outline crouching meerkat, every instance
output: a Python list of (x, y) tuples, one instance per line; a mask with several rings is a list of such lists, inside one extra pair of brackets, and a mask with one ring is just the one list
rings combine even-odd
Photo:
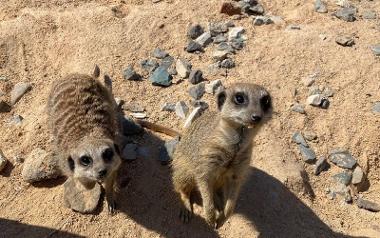
[(216, 228), (222, 226), (226, 219), (233, 213), (242, 183), (249, 167), (252, 149), (252, 140), (261, 125), (270, 115), (272, 105), (269, 93), (262, 87), (254, 84), (244, 83), (238, 83), (231, 86), (217, 95), (218, 112), (206, 111), (184, 132), (181, 140), (175, 150), (172, 163), (174, 189), (179, 194), (183, 204), (180, 214), (181, 220), (186, 223), (190, 220), (193, 212), (193, 204), (190, 198), (193, 191), (197, 189), (202, 197), (204, 213), (207, 223)]
[(71, 74), (53, 83), (48, 102), (48, 112), (51, 129), (54, 138), (56, 153), (59, 160), (59, 164), (60, 168), (65, 175), (83, 184), (87, 187), (91, 188), (97, 183), (102, 184), (105, 190), (105, 195), (109, 211), (114, 212), (115, 206), (114, 195), (116, 187), (115, 182), (115, 178), (119, 167), (121, 163), (118, 146), (116, 142), (116, 138), (119, 128), (115, 103), (110, 90), (104, 86), (97, 80), (100, 72), (97, 66), (92, 76), (83, 74)]

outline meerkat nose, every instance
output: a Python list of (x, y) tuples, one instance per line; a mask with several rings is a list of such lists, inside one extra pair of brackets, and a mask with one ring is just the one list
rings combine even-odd
[(251, 116), (251, 120), (254, 122), (260, 122), (262, 118), (260, 118), (262, 117), (256, 114), (252, 114)]
[(100, 170), (98, 173), (99, 177), (105, 177), (106, 173), (107, 175), (107, 171), (105, 168), (104, 170)]

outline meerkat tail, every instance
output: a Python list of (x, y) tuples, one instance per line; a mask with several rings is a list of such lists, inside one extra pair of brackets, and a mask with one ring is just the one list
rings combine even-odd
[(143, 120), (136, 120), (137, 123), (143, 127), (153, 131), (161, 133), (174, 137), (181, 137), (181, 133), (177, 132), (177, 131), (163, 126), (158, 124), (153, 123)]

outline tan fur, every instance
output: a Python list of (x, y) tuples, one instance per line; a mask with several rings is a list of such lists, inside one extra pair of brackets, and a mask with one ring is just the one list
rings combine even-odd
[[(207, 111), (197, 119), (185, 132), (174, 153), (172, 164), (174, 189), (179, 193), (184, 206), (180, 215), (183, 222), (188, 222), (193, 210), (190, 195), (194, 189), (198, 189), (202, 197), (205, 219), (209, 224), (218, 228), (222, 225), (229, 216), (233, 213), (241, 186), (249, 166), (252, 149), (252, 140), (263, 122), (258, 123), (251, 121), (251, 115), (257, 115), (263, 118), (268, 117), (269, 111), (265, 111), (261, 108), (260, 99), (264, 96), (270, 97), (266, 90), (260, 86), (251, 84), (234, 84), (230, 88), (218, 95), (219, 112)], [(247, 96), (250, 104), (240, 107), (234, 104), (234, 94), (242, 92)]]
[[(64, 174), (79, 180), (84, 184), (90, 185), (96, 182), (102, 183), (105, 187), (107, 201), (112, 211), (114, 204), (114, 195), (115, 177), (121, 162), (118, 152), (118, 146), (115, 141), (119, 131), (119, 126), (117, 118), (117, 112), (113, 98), (109, 90), (105, 87), (96, 79), (99, 75), (99, 68), (96, 67), (93, 76), (81, 74), (71, 74), (64, 78), (53, 83), (48, 102), (48, 108), (49, 118), (58, 156), (60, 161), (60, 167)], [(82, 156), (88, 156), (93, 160), (90, 166), (81, 166), (80, 161)], [(112, 152), (112, 159), (106, 162), (103, 155), (107, 149)], [(105, 176), (100, 175), (100, 171), (106, 171)]]

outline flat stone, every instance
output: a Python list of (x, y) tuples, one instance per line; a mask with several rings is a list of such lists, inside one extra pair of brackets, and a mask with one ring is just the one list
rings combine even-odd
[(221, 61), (225, 59), (231, 54), (229, 50), (218, 50), (214, 51), (214, 52), (212, 56), (215, 62), (216, 61)]
[(94, 212), (97, 208), (100, 200), (101, 194), (101, 185), (96, 182), (92, 184), (94, 186), (88, 186), (81, 183), (78, 179), (74, 179), (69, 177), (64, 184), (64, 200), (65, 206), (73, 210), (81, 213), (86, 214)]
[(228, 43), (227, 42), (223, 42), (219, 44), (218, 44), (216, 49), (219, 51), (226, 51), (232, 54), (236, 52), (235, 51), (233, 47)]
[(0, 113), (4, 113), (9, 112), (11, 111), (11, 107), (8, 103), (3, 100), (0, 100)]
[(221, 80), (214, 80), (209, 83), (205, 85), (205, 92), (211, 94), (213, 94), (214, 95), (219, 87), (223, 87)]
[(317, 175), (318, 175), (323, 171), (327, 170), (329, 166), (327, 162), (327, 161), (326, 157), (320, 157), (316, 162), (314, 166), (314, 174)]
[(296, 144), (300, 144), (306, 147), (309, 147), (306, 141), (303, 136), (300, 132), (295, 132), (292, 136), (292, 141), (296, 143)]
[(129, 80), (141, 80), (141, 76), (137, 74), (131, 65), (130, 65), (123, 71), (123, 75), (124, 79)]
[(223, 22), (212, 22), (210, 23), (209, 24), (209, 28), (211, 36), (215, 36), (214, 37), (222, 33), (226, 33), (228, 30), (228, 25)]
[(291, 108), (292, 111), (297, 112), (303, 114), (305, 114), (306, 113), (303, 105), (298, 103), (296, 103), (292, 105)]
[(200, 83), (202, 80), (203, 82), (203, 74), (201, 70), (192, 70), (190, 73), (189, 78), (189, 82), (194, 85)]
[(189, 92), (190, 96), (196, 100), (199, 100), (204, 95), (205, 91), (205, 83), (203, 82), (191, 87), (188, 92)]
[(195, 39), (195, 42), (202, 46), (203, 47), (205, 47), (211, 43), (212, 41), (211, 33), (209, 32), (204, 32), (204, 33)]
[(345, 47), (350, 47), (354, 45), (355, 43), (354, 39), (352, 37), (348, 36), (337, 36), (335, 40), (337, 44), (338, 44)]
[(380, 56), (380, 44), (376, 45), (375, 45), (371, 47), (371, 49), (374, 55), (376, 56)]
[(11, 105), (13, 105), (19, 101), (23, 95), (32, 89), (32, 85), (29, 83), (21, 82), (16, 84), (11, 92)]
[(313, 141), (317, 139), (317, 136), (314, 132), (310, 131), (305, 131), (303, 134), (305, 139), (308, 141)]
[(248, 7), (250, 8), (245, 9), (247, 14), (252, 15), (262, 15), (266, 12), (265, 11), (262, 5), (261, 4), (257, 4), (253, 6)]
[(322, 102), (323, 96), (320, 94), (314, 94), (316, 95), (312, 95), (307, 98), (307, 104), (314, 106), (320, 106)]
[(374, 212), (379, 212), (380, 210), (380, 204), (367, 200), (360, 198), (358, 198), (356, 203), (359, 208)]
[(161, 60), (161, 62), (159, 66), (167, 69), (168, 71), (169, 69), (173, 64), (175, 59), (171, 56), (169, 55), (167, 56)]
[(220, 61), (218, 61), (214, 63), (209, 65), (207, 68), (207, 71), (208, 75), (211, 75), (215, 76), (221, 73), (222, 71), (220, 67)]
[(186, 60), (182, 59), (178, 59), (176, 63), (176, 68), (178, 75), (182, 78), (187, 78), (189, 75), (191, 71), (192, 66), (191, 63)]
[(356, 20), (356, 13), (357, 9), (352, 7), (346, 7), (344, 8), (338, 9), (334, 14), (336, 17), (340, 19), (348, 22), (352, 22)]
[(313, 95), (322, 94), (322, 92), (318, 86), (317, 85), (313, 85), (309, 87), (309, 92), (308, 94), (309, 96)]
[(188, 53), (203, 52), (203, 48), (202, 45), (201, 45), (198, 43), (194, 41), (190, 41), (187, 46), (186, 49), (186, 50)]
[(316, 0), (314, 6), (314, 10), (319, 13), (327, 13), (328, 11), (326, 4), (321, 0)]
[(258, 16), (254, 18), (253, 23), (253, 24), (257, 26), (266, 25), (274, 23), (272, 19), (270, 17), (264, 16)]
[(241, 36), (245, 33), (245, 29), (242, 27), (235, 27), (231, 28), (228, 34), (228, 40), (231, 41), (234, 39), (238, 39), (243, 37)]
[(159, 66), (156, 60), (152, 59), (144, 59), (146, 60), (142, 60), (140, 63), (141, 68), (146, 71), (150, 73), (153, 71)]
[(347, 169), (351, 169), (355, 166), (357, 162), (356, 160), (348, 151), (340, 149), (335, 149), (330, 153), (329, 157), (329, 160), (336, 165), (342, 168)]
[(330, 190), (330, 196), (335, 199), (336, 195), (341, 195), (339, 196), (343, 197), (343, 198), (346, 203), (351, 203), (352, 201), (352, 197), (350, 191), (350, 189), (345, 185), (341, 183), (336, 183)]
[(140, 134), (144, 132), (144, 129), (138, 124), (133, 121), (130, 117), (124, 116), (120, 118), (121, 123), (123, 132), (123, 134), (127, 136), (131, 135), (135, 135)]
[(156, 48), (153, 52), (153, 56), (158, 59), (162, 59), (168, 56), (169, 54), (163, 50), (159, 48)]
[(7, 158), (5, 157), (1, 149), (0, 150), (0, 173), (1, 173), (7, 164), (8, 162)]
[(310, 148), (303, 146), (305, 145), (299, 144), (298, 146), (301, 154), (303, 158), (304, 162), (309, 163), (311, 163), (315, 161), (316, 157), (315, 152)]
[(162, 111), (174, 112), (175, 110), (175, 104), (171, 103), (167, 103), (167, 101), (161, 108)]
[(333, 176), (333, 179), (337, 182), (341, 183), (347, 186), (348, 185), (350, 184), (352, 177), (352, 173), (350, 172), (345, 171), (340, 173), (339, 173)]
[(132, 161), (137, 159), (137, 150), (138, 146), (135, 144), (129, 143), (131, 144), (126, 144), (122, 151), (122, 159), (128, 161)]
[(41, 181), (45, 180), (54, 179), (62, 175), (58, 167), (58, 162), (56, 157), (42, 149), (36, 148), (27, 157), (23, 166), (22, 173), (22, 177), (25, 182), (32, 183)]
[(204, 29), (201, 25), (197, 24), (195, 25), (193, 25), (189, 27), (188, 32), (188, 37), (192, 39), (195, 39), (204, 33)]
[(375, 102), (372, 108), (372, 111), (375, 113), (380, 113), (380, 102)]
[(6, 82), (7, 80), (8, 82), (8, 78), (4, 75), (0, 75), (0, 81)]
[(240, 50), (244, 48), (245, 44), (244, 39), (235, 39), (231, 41), (230, 44), (233, 48), (233, 49)]
[(349, 7), (353, 7), (353, 5), (347, 0), (336, 0), (336, 5), (338, 5), (338, 6), (347, 8)]
[(203, 111), (201, 107), (196, 107), (189, 115), (186, 120), (184, 124), (184, 128), (189, 128), (190, 126), (194, 121), (196, 119), (201, 115)]
[(230, 58), (226, 58), (228, 59), (224, 59), (221, 63), (221, 67), (223, 68), (230, 69), (235, 67), (235, 62)]
[(363, 18), (369, 20), (377, 19), (377, 13), (374, 11), (366, 10), (368, 11), (364, 11), (362, 15)]
[(358, 166), (357, 165), (353, 172), (352, 177), (352, 184), (356, 185), (361, 183), (363, 181), (364, 177), (364, 173), (362, 169)]
[(21, 124), (24, 119), (22, 116), (18, 115), (13, 115), (9, 122), (12, 124), (16, 124), (17, 125)]
[(124, 109), (129, 111), (132, 112), (137, 113), (146, 111), (145, 110), (145, 108), (136, 102), (132, 102), (124, 104)]
[(221, 13), (225, 14), (230, 16), (237, 15), (241, 14), (241, 8), (239, 4), (235, 2), (224, 2), (222, 5), (220, 12)]
[(216, 44), (223, 43), (221, 42), (225, 42), (227, 41), (227, 37), (223, 35), (217, 35), (217, 36), (213, 38), (213, 42)]
[(168, 73), (173, 76), (178, 74), (177, 69), (176, 71), (176, 66), (172, 65), (172, 66), (168, 68)]
[(149, 78), (153, 85), (160, 86), (170, 86), (172, 82), (172, 76), (170, 75), (165, 67), (160, 66), (155, 70)]
[(179, 101), (175, 106), (175, 111), (177, 116), (183, 119), (186, 119), (186, 117), (189, 111), (189, 109), (185, 102), (183, 101)]

